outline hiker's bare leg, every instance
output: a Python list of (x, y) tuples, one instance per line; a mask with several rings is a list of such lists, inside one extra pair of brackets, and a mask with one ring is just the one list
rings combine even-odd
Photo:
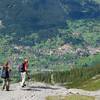
[(26, 77), (26, 72), (22, 72), (21, 75), (21, 86), (24, 86)]
[(10, 81), (8, 77), (6, 84), (6, 90), (9, 91)]
[(6, 79), (3, 79), (2, 90), (4, 90), (6, 86)]

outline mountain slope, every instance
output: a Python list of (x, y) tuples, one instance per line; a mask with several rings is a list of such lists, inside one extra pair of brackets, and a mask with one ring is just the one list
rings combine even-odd
[(7, 2), (3, 0), (1, 1), (0, 2), (0, 18), (3, 22), (5, 25), (6, 27), (7, 25), (8, 29), (10, 29), (15, 28), (12, 30), (18, 31), (22, 31), (26, 30), (24, 31), (28, 32), (36, 29), (43, 28), (41, 29), (54, 26), (58, 25), (59, 27), (59, 24), (64, 23), (65, 18), (64, 13), (59, 4), (60, 3), (56, 1), (58, 0), (53, 1), (55, 0), (47, 0), (49, 1), (43, 0), (14, 0), (15, 1), (8, 0)]
[(26, 56), (30, 57), (30, 59), (34, 59), (35, 63), (33, 65), (39, 66), (39, 69), (41, 65), (44, 67), (48, 68), (48, 66), (55, 67), (53, 68), (64, 66), (62, 69), (67, 68), (68, 64), (76, 62), (76, 58), (81, 59), (78, 57), (83, 57), (83, 58), (87, 57), (86, 62), (81, 64), (82, 66), (91, 65), (91, 60), (89, 64), (88, 60), (88, 56), (92, 55), (90, 54), (95, 54), (100, 52), (99, 46), (100, 44), (100, 13), (100, 4), (99, 0), (12, 0), (14, 1), (8, 0), (0, 0), (0, 55), (3, 60), (7, 56), (12, 55), (16, 58), (17, 58), (17, 54), (23, 57)]
[[(35, 30), (46, 29), (48, 30), (52, 28), (60, 27), (65, 26), (65, 23), (66, 19), (71, 18), (73, 19), (96, 18), (100, 17), (100, 7), (99, 3), (96, 2), (96, 0), (95, 1), (93, 0), (73, 0), (72, 1), (68, 0), (12, 0), (14, 1), (8, 0), (1, 0), (0, 3), (0, 19), (5, 27), (6, 28), (2, 31), (9, 32), (17, 32), (17, 34), (25, 34), (34, 32)], [(0, 31), (2, 32), (1, 29)]]

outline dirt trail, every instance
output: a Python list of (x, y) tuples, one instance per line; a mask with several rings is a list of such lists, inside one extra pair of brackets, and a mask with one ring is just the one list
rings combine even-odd
[(61, 86), (55, 85), (54, 86), (43, 83), (38, 83), (40, 82), (34, 83), (32, 83), (30, 82), (27, 87), (23, 88), (22, 89), (18, 83), (11, 85), (10, 89), (12, 90), (8, 91), (1, 91), (0, 89), (0, 100), (46, 100), (44, 99), (48, 96), (63, 95), (63, 96), (71, 94), (77, 94), (91, 96), (95, 96), (96, 98), (96, 100), (100, 100), (100, 90), (98, 91), (93, 91), (89, 92), (91, 91), (86, 91), (79, 89), (67, 89)]

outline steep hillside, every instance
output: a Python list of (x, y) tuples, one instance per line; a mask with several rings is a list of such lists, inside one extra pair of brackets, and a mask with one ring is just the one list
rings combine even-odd
[(7, 30), (8, 29), (10, 31), (19, 32), (24, 34), (24, 32), (27, 33), (29, 33), (35, 30), (47, 28), (50, 28), (58, 26), (63, 26), (63, 25), (65, 22), (65, 15), (63, 9), (60, 7), (59, 2), (58, 0), (47, 0), (49, 1), (43, 0), (15, 0), (13, 1), (9, 0), (5, 1), (7, 0), (4, 0), (0, 1), (0, 18), (4, 24)]
[[(24, 34), (31, 33), (37, 30), (45, 29), (50, 31), (51, 30), (61, 27), (65, 26), (65, 23), (66, 19), (81, 19), (92, 18), (96, 18), (96, 19), (100, 17), (100, 13), (99, 15), (100, 10), (100, 6), (97, 0), (70, 0), (72, 1), (68, 0), (12, 0), (14, 1), (8, 0), (1, 0), (0, 3), (0, 19), (4, 26), (4, 28), (3, 33), (5, 30), (5, 33), (14, 32), (18, 34)], [(1, 32), (3, 31), (1, 30), (0, 30)]]

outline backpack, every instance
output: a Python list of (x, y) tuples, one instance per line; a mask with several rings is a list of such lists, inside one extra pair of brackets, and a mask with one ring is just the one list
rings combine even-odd
[(6, 70), (4, 69), (2, 69), (1, 74), (1, 78), (6, 78), (7, 74), (6, 76)]
[(19, 64), (19, 72), (24, 72), (25, 70), (23, 62), (20, 66)]

